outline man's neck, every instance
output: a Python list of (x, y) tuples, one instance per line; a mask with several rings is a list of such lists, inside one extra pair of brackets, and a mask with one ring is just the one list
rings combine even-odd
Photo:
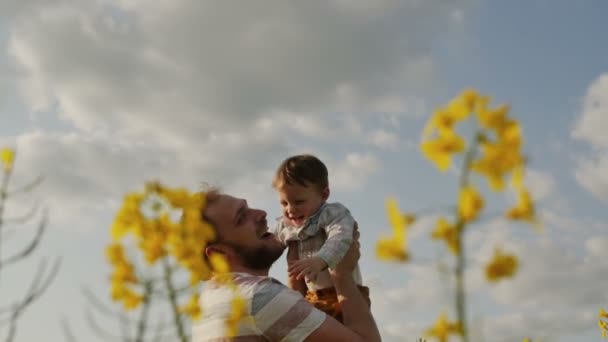
[(269, 272), (269, 270), (268, 269), (264, 270), (256, 270), (248, 268), (241, 266), (233, 266), (231, 269), (232, 272), (239, 273), (245, 273), (258, 276), (268, 276)]

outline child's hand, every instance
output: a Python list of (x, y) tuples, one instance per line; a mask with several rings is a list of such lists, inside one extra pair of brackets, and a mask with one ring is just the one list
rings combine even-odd
[(290, 264), (288, 268), (288, 272), (290, 277), (294, 277), (299, 280), (307, 277), (310, 279), (314, 279), (318, 273), (328, 267), (327, 263), (321, 258), (317, 256), (305, 259), (296, 261)]

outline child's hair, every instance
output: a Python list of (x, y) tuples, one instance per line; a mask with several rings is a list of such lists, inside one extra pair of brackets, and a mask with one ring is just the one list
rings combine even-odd
[(280, 189), (286, 184), (291, 185), (298, 184), (302, 186), (307, 186), (310, 184), (317, 186), (321, 190), (322, 190), (328, 187), (328, 171), (324, 163), (315, 156), (308, 154), (302, 154), (289, 157), (283, 161), (276, 171), (272, 184), (275, 189)]

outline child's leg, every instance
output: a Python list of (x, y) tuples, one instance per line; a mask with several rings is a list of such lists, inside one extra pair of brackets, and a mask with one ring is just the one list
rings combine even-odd
[[(340, 322), (343, 323), (342, 311), (337, 298), (337, 295), (334, 288), (328, 288), (315, 291), (308, 291), (306, 294), (306, 299), (318, 309), (333, 317)], [(371, 302), (369, 294), (369, 287), (357, 285), (360, 291), (368, 305), (371, 309)]]

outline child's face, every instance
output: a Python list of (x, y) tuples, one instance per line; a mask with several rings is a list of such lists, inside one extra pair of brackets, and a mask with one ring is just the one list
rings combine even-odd
[(329, 196), (329, 188), (322, 189), (309, 183), (308, 186), (302, 186), (298, 184), (285, 184), (280, 188), (278, 189), (280, 201), (282, 208), (284, 217), (288, 219), (293, 225), (298, 226), (302, 225), (305, 221), (308, 218), (315, 213)]

